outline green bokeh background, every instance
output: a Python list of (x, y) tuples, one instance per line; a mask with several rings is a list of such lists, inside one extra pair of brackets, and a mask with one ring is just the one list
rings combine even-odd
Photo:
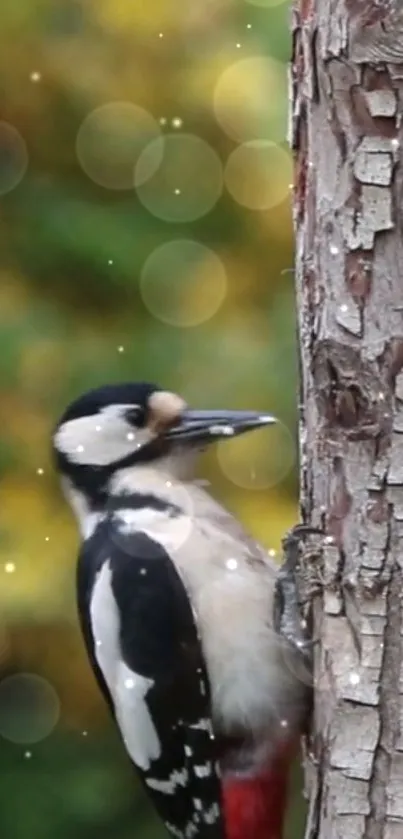
[[(292, 265), (292, 231), (289, 187), (291, 164), (285, 139), (286, 65), (290, 50), (288, 3), (212, 0), (190, 3), (165, 0), (3, 0), (0, 9), (0, 370), (0, 835), (6, 839), (109, 839), (162, 839), (164, 834), (139, 790), (120, 743), (93, 682), (78, 635), (74, 596), (74, 571), (78, 537), (52, 471), (48, 442), (53, 424), (68, 401), (87, 388), (105, 382), (144, 378), (180, 392), (197, 406), (258, 408), (272, 411), (283, 421), (279, 430), (252, 435), (248, 442), (228, 442), (225, 464), (211, 451), (201, 465), (201, 475), (213, 483), (214, 492), (270, 550), (278, 550), (282, 533), (295, 521), (297, 510), (296, 457), (296, 345)], [(209, 212), (190, 218), (192, 206), (200, 210), (210, 175), (207, 163), (196, 168), (186, 138), (167, 170), (151, 178), (152, 207), (145, 207), (131, 174), (147, 140), (137, 125), (110, 121), (108, 138), (101, 130), (84, 143), (84, 157), (115, 186), (124, 171), (127, 189), (107, 188), (94, 181), (79, 163), (76, 143), (81, 124), (96, 108), (112, 103), (131, 103), (147, 111), (161, 135), (197, 135), (218, 154), (224, 181)], [(219, 276), (211, 272), (211, 261), (192, 263), (177, 277), (160, 259), (157, 290), (144, 292), (144, 264), (163, 243), (186, 239), (207, 246), (219, 258), (227, 281), (219, 307)], [(5, 679), (25, 672), (43, 677), (55, 690), (54, 706), (38, 695), (39, 704), (4, 698)], [(36, 742), (11, 742), (10, 712), (34, 740), (38, 717), (48, 721), (61, 704), (56, 727)], [(248, 166), (233, 175), (227, 162), (243, 141), (264, 140), (260, 157), (246, 154)], [(296, 778), (287, 839), (302, 836), (302, 797)], [(282, 150), (280, 167), (268, 140)], [(173, 221), (179, 200), (184, 221)], [(228, 69), (248, 58), (255, 61)]]

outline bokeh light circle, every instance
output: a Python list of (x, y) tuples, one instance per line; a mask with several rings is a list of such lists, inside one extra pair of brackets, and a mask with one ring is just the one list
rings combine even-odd
[[(129, 102), (112, 102), (101, 106), (89, 113), (80, 126), (76, 139), (76, 152), (80, 165), (89, 178), (102, 187), (112, 190), (126, 190), (133, 189), (133, 169), (141, 153), (150, 141), (160, 136), (160, 127), (151, 114), (142, 108)], [(159, 165), (156, 159), (154, 164)]]
[[(122, 507), (118, 510), (114, 509), (112, 513), (115, 519), (115, 525), (111, 531), (111, 538), (115, 545), (128, 556), (137, 548), (131, 537), (134, 530), (140, 530), (151, 533), (155, 542), (150, 542), (148, 555), (143, 567), (138, 573), (147, 574), (147, 564), (153, 557), (153, 543), (155, 547), (155, 555), (159, 557), (161, 544), (170, 555), (180, 550), (187, 542), (193, 531), (194, 523), (194, 506), (192, 497), (185, 484), (175, 480), (168, 473), (165, 477), (162, 472), (158, 475), (161, 482), (158, 491), (158, 495), (177, 507), (177, 514), (173, 516), (160, 515), (154, 511), (140, 511), (129, 506), (126, 508)], [(142, 490), (145, 494), (156, 491), (153, 475), (144, 474), (142, 481)]]
[(0, 735), (11, 742), (21, 744), (30, 744), (38, 742), (49, 736), (57, 724), (60, 716), (60, 704), (59, 699), (54, 689), (47, 680), (35, 674), (29, 673), (22, 673), (7, 677), (0, 682)]
[(281, 421), (261, 430), (252, 432), (231, 440), (220, 441), (217, 447), (217, 458), (221, 469), (225, 476), (235, 485), (243, 489), (260, 490), (268, 489), (275, 486), (283, 480), (293, 467), (296, 457), (296, 447), (295, 442), (288, 428)]
[(214, 251), (198, 242), (186, 239), (181, 239), (166, 243), (156, 249), (147, 259), (142, 270), (140, 280), (140, 289), (143, 300), (148, 310), (158, 319), (170, 325), (181, 327), (194, 327), (208, 320), (217, 312), (225, 297), (227, 289), (227, 277), (223, 263)]
[(155, 216), (169, 222), (190, 222), (207, 214), (214, 206), (222, 193), (223, 185), (223, 174), (221, 162), (217, 154), (209, 144), (195, 135), (183, 133), (171, 133), (150, 143), (140, 156), (137, 162), (134, 179), (140, 201)]
[(0, 121), (0, 195), (4, 195), (12, 191), (22, 180), (26, 172), (28, 165), (28, 154), (26, 144), (23, 138), (16, 128), (8, 122)]
[(254, 139), (269, 139), (273, 141), (285, 140), (287, 125), (288, 82), (286, 65), (272, 58), (259, 56), (244, 59), (231, 64), (221, 75), (216, 85), (214, 93), (214, 109), (217, 120), (227, 135), (238, 142)]
[(242, 144), (231, 153), (227, 161), (224, 174), (225, 185), (232, 196), (239, 204), (253, 210), (268, 210), (283, 202), (289, 193), (289, 185), (293, 177), (293, 165), (291, 155), (281, 147), (267, 140), (253, 140)]

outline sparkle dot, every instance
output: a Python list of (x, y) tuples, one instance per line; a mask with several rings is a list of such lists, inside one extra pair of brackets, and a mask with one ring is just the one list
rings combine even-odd
[(161, 31), (159, 34), (159, 38), (161, 39), (165, 36), (164, 35)]
[(96, 646), (98, 647), (102, 646), (102, 641), (98, 640), (96, 642)]
[(45, 541), (48, 542), (49, 542), (50, 538), (48, 535), (46, 538), (45, 536)]
[(109, 266), (113, 265), (113, 260), (111, 259), (108, 260), (108, 265), (111, 265)]
[(141, 574), (139, 575), (143, 575), (143, 576), (147, 574), (147, 570), (145, 568), (141, 568), (139, 573)]
[(179, 195), (181, 194), (181, 190), (179, 189), (175, 189), (174, 192), (175, 195)]
[(384, 401), (385, 399), (385, 394), (383, 392), (379, 392), (378, 397), (380, 401)]
[(30, 77), (29, 77), (32, 82), (35, 83), (39, 82), (41, 79), (41, 73), (37, 71), (33, 71), (30, 75)]
[(399, 145), (399, 141), (398, 138), (393, 138), (391, 141), (392, 148), (397, 149)]
[(339, 252), (339, 248), (335, 245), (331, 245), (330, 248), (330, 253), (333, 255), (337, 255)]
[(360, 675), (356, 672), (354, 672), (350, 674), (349, 679), (350, 683), (355, 686), (359, 684), (360, 680)]
[(135, 434), (132, 432), (128, 432), (127, 434), (127, 438), (129, 441), (133, 441), (135, 438)]
[(166, 484), (166, 486), (169, 487), (167, 488), (172, 487), (172, 483), (171, 481), (167, 481)]
[(333, 536), (331, 535), (325, 536), (324, 543), (328, 545), (334, 544), (335, 541)]
[(342, 304), (340, 307), (340, 311), (345, 313), (346, 312), (348, 311), (348, 307), (347, 304)]
[(96, 425), (95, 428), (96, 431), (99, 432), (102, 430), (102, 426), (100, 425)]
[(83, 452), (84, 450), (84, 446), (80, 444), (80, 445), (77, 446), (76, 451), (79, 452)]
[(307, 626), (307, 621), (305, 619), (301, 619), (300, 624), (301, 628), (305, 629)]
[(269, 556), (272, 558), (274, 558), (276, 555), (276, 551), (274, 549), (270, 549), (268, 552)]
[(175, 128), (181, 128), (183, 124), (183, 120), (179, 117), (175, 117), (172, 121), (172, 127)]
[(24, 754), (24, 756), (26, 759), (30, 759), (32, 756), (32, 752), (28, 751), (27, 750)]
[(83, 731), (82, 734), (83, 737), (85, 737), (89, 734), (88, 733), (87, 731)]
[(124, 348), (121, 344), (119, 347), (118, 345), (118, 349), (117, 347), (119, 353), (123, 353), (124, 352)]
[(236, 559), (228, 559), (226, 562), (226, 567), (230, 570), (234, 570), (238, 567), (238, 563)]
[(237, 49), (241, 48), (241, 44), (239, 43), (237, 43), (236, 46)]
[(131, 678), (129, 678), (125, 680), (124, 684), (127, 689), (132, 689), (134, 686), (134, 680)]
[(282, 719), (280, 723), (281, 727), (285, 728), (288, 727), (288, 720), (284, 719)]
[(248, 23), (246, 27), (247, 29), (251, 29), (252, 28), (252, 24)]
[(15, 572), (16, 568), (15, 564), (11, 562), (5, 564), (5, 569), (6, 573), (11, 573)]
[(38, 468), (36, 471), (38, 475), (43, 475), (44, 473), (44, 469), (42, 468)]
[(165, 126), (167, 123), (167, 119), (165, 117), (161, 117), (159, 120), (160, 125)]

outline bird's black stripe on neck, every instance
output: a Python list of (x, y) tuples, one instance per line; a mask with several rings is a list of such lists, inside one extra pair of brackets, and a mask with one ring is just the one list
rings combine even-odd
[(108, 503), (108, 510), (112, 511), (116, 511), (124, 509), (141, 509), (145, 508), (152, 509), (158, 512), (164, 512), (169, 514), (169, 516), (174, 517), (181, 515), (183, 512), (179, 506), (163, 499), (151, 493), (131, 492), (124, 492), (110, 496)]

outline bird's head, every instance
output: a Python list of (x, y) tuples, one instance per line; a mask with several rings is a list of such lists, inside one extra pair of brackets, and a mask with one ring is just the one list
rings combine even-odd
[(273, 417), (264, 413), (228, 410), (191, 410), (180, 396), (148, 383), (128, 383), (105, 386), (91, 391), (78, 398), (66, 410), (54, 430), (53, 443), (57, 468), (68, 486), (83, 497), (90, 508), (99, 509), (105, 505), (111, 480), (119, 471), (138, 466), (161, 466), (169, 460), (179, 464), (191, 454), (220, 439), (232, 437), (276, 421)]

